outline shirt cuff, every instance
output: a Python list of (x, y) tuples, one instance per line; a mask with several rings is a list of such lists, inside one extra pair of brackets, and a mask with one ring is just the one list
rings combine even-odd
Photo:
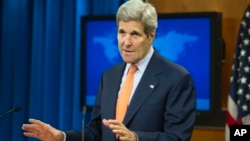
[(136, 141), (139, 141), (137, 134), (134, 132), (133, 132), (136, 137)]
[(62, 132), (63, 136), (63, 141), (66, 141), (66, 136), (65, 132)]

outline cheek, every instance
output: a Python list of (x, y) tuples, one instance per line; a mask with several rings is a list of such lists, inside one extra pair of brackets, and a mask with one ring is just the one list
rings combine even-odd
[(138, 57), (141, 58), (142, 58), (142, 57), (145, 53), (144, 54), (145, 50), (145, 46), (141, 45), (136, 47), (138, 48), (136, 49), (137, 51)]
[(122, 47), (123, 41), (121, 38), (117, 37), (118, 46), (120, 47), (121, 45)]
[(139, 45), (137, 51), (140, 57), (141, 58), (142, 58), (146, 55), (148, 51), (151, 46), (151, 44), (150, 46), (147, 42), (143, 42), (140, 46)]

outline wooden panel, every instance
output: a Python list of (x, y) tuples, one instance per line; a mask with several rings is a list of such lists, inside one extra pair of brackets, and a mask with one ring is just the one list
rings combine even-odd
[(197, 128), (199, 129), (194, 129), (194, 130), (191, 141), (225, 141), (224, 129), (207, 129)]
[(176, 12), (185, 12), (202, 11), (211, 11), (211, 10), (215, 11), (219, 11), (218, 6), (216, 3), (216, 0), (187, 0), (189, 1), (185, 0), (150, 0), (150, 4), (151, 3), (156, 7), (157, 11), (157, 12), (161, 13)]
[[(246, 8), (249, 3), (250, 5), (250, 0), (148, 0), (155, 6), (158, 13), (163, 13), (184, 12), (188, 12), (211, 11), (215, 11), (222, 12), (223, 16), (222, 34), (225, 42), (225, 62), (222, 68), (222, 107), (220, 108), (227, 110), (227, 101), (229, 90), (229, 83), (231, 72), (231, 68), (233, 60), (233, 55), (235, 50), (237, 38), (238, 31), (241, 19)], [(224, 129), (195, 128), (192, 138), (192, 141), (224, 141)]]
[(225, 41), (225, 62), (222, 67), (222, 107), (223, 109), (227, 109), (227, 101), (229, 92), (229, 88), (231, 72), (231, 68), (233, 61), (234, 49), (235, 51), (237, 37), (238, 31), (238, 25), (240, 21), (239, 19), (230, 19), (224, 18), (223, 21), (223, 37)]
[(223, 12), (224, 17), (231, 18), (239, 18), (246, 7), (249, 2), (250, 4), (250, 0), (149, 0), (149, 2), (153, 4), (156, 8), (158, 13), (162, 13), (181, 12), (208, 11), (219, 11)]
[(241, 19), (243, 13), (247, 6), (247, 4), (246, 0), (218, 0), (218, 5), (220, 10), (223, 14), (223, 17), (226, 18), (237, 19)]

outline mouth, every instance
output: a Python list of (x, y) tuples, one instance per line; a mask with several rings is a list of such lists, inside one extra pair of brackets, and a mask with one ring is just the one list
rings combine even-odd
[(134, 51), (127, 50), (125, 49), (122, 51), (127, 52), (132, 52)]
[(134, 52), (134, 51), (123, 49), (122, 52), (127, 55), (128, 55)]

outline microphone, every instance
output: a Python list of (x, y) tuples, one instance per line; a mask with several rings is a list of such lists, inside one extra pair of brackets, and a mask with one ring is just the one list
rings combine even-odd
[(22, 109), (20, 107), (16, 106), (14, 107), (8, 111), (0, 115), (0, 119), (6, 115), (11, 113), (20, 111)]

